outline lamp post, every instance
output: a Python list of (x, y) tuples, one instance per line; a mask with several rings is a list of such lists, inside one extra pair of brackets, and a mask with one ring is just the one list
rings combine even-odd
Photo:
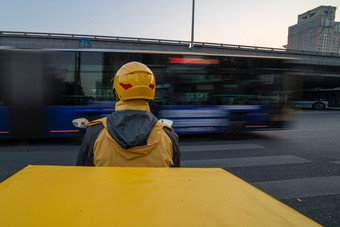
[(194, 38), (194, 14), (195, 4), (195, 0), (193, 0), (192, 9), (192, 24), (191, 39), (191, 43), (190, 48), (194, 47), (193, 46)]

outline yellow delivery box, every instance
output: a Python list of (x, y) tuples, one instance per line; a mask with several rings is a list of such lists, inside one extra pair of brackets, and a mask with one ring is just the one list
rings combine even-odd
[(196, 226), (272, 226), (319, 226), (317, 223), (308, 218), (226, 171), (216, 168), (141, 168), (46, 166), (28, 166), (0, 184), (0, 226), (96, 226)]

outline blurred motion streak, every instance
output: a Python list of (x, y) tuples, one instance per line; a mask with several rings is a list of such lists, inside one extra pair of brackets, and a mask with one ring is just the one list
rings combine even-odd
[(169, 63), (176, 64), (219, 64), (220, 62), (219, 60), (211, 59), (206, 59), (188, 58), (169, 58)]
[(81, 130), (51, 130), (50, 132), (54, 133), (65, 132), (78, 132)]
[[(0, 49), (0, 138), (31, 139), (49, 137), (82, 136), (83, 129), (77, 131), (72, 123), (72, 119), (85, 118), (89, 121), (107, 116), (115, 110), (115, 99), (112, 87), (112, 79), (117, 70), (126, 62), (137, 61), (144, 63), (155, 73), (157, 90), (155, 100), (150, 104), (151, 110), (158, 118), (168, 119), (174, 122), (173, 127), (178, 134), (241, 132), (245, 131), (286, 129), (293, 120), (289, 106), (294, 97), (292, 91), (302, 90), (302, 84), (307, 84), (305, 77), (306, 67), (299, 64), (293, 59), (273, 57), (220, 55), (172, 52), (147, 52), (128, 50), (102, 50), (90, 51), (85, 49), (77, 50), (60, 50), (56, 51), (44, 50), (4, 49)], [(320, 70), (329, 74), (333, 72), (329, 68), (315, 67), (312, 72)], [(334, 85), (340, 84), (335, 80), (331, 80)]]

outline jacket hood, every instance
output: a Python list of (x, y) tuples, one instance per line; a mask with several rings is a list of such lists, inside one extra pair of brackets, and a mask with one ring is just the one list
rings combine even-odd
[(127, 149), (139, 146), (143, 146), (147, 144), (148, 137), (151, 131), (157, 122), (158, 120), (153, 114), (147, 111), (135, 110), (125, 110), (123, 111), (118, 111), (114, 112), (108, 116), (106, 122), (108, 131), (111, 136), (123, 149)]

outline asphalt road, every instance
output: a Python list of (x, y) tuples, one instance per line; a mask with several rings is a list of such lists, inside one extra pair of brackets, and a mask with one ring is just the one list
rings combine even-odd
[[(340, 110), (314, 111), (305, 110), (295, 114), (296, 120), (291, 129), (278, 131), (269, 131), (246, 133), (243, 137), (235, 139), (232, 135), (200, 135), (180, 136), (180, 140), (182, 155), (182, 167), (221, 167), (239, 177), (324, 226), (340, 226)], [(18, 143), (14, 141), (2, 141), (0, 147), (0, 182), (4, 180), (29, 164), (40, 165), (74, 165), (81, 139), (52, 139), (42, 141), (31, 141)]]

